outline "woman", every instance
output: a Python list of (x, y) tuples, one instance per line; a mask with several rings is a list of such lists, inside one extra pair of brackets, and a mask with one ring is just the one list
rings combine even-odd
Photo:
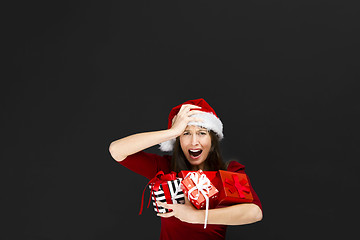
[[(215, 112), (204, 99), (197, 99), (188, 101), (172, 109), (169, 115), (167, 130), (163, 130), (136, 134), (120, 139), (111, 143), (109, 149), (111, 154), (114, 159), (129, 169), (150, 179), (154, 177), (157, 172), (162, 170), (165, 174), (171, 171), (194, 170), (216, 171), (221, 169), (235, 172), (244, 173), (244, 166), (234, 161), (230, 162), (226, 168), (222, 160), (219, 149), (219, 142), (223, 137), (222, 124)], [(242, 225), (256, 222), (262, 220), (262, 210), (260, 201), (250, 184), (250, 188), (254, 198), (253, 202), (209, 209), (208, 214), (207, 228), (203, 229), (205, 210), (197, 210), (186, 198), (185, 204), (169, 204), (158, 202), (160, 206), (174, 211), (157, 215), (161, 217), (161, 230), (160, 239), (225, 239), (226, 225)], [(167, 155), (161, 156), (144, 152), (143, 150), (160, 143), (160, 149), (164, 151), (174, 151), (172, 156)]]

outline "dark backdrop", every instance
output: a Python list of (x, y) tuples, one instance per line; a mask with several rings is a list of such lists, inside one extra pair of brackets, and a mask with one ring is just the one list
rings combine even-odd
[[(151, 208), (138, 217), (142, 189), (148, 181), (123, 167), (111, 158), (107, 148), (112, 141), (133, 133), (165, 129), (170, 108), (189, 99), (205, 98), (223, 120), (225, 138), (221, 145), (225, 160), (236, 159), (244, 164), (263, 205), (265, 218), (257, 224), (229, 227), (227, 239), (311, 239), (354, 236), (358, 212), (356, 195), (359, 181), (359, 132), (357, 128), (359, 120), (358, 86), (359, 72), (359, 8), (351, 1), (275, 1), (271, 0), (231, 1), (142, 1), (22, 1), (3, 4), (3, 47), (11, 55), (4, 55), (8, 64), (4, 66), (3, 83), (1, 98), (2, 130), (1, 171), (4, 227), (0, 234), (2, 239), (49, 239), (53, 240), (80, 239), (155, 239), (159, 237), (160, 221)], [(155, 146), (148, 151), (160, 153)]]

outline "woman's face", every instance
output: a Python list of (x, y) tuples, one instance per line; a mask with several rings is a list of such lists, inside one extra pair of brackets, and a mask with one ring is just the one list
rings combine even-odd
[(192, 166), (196, 166), (200, 169), (202, 169), (209, 153), (211, 146), (211, 137), (207, 129), (196, 126), (188, 126), (180, 137), (180, 145), (185, 156), (189, 162)]

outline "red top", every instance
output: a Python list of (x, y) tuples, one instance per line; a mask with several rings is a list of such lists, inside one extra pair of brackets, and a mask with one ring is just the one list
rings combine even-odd
[[(225, 239), (227, 225), (222, 225), (208, 224), (205, 230), (203, 224), (192, 224), (180, 221), (180, 220), (174, 217), (168, 218), (161, 218), (161, 227), (160, 240), (182, 240), (186, 239), (209, 240), (216, 240)], [(167, 155), (161, 156), (141, 151), (129, 156), (119, 163), (133, 171), (149, 179), (150, 180), (155, 176), (157, 172), (162, 171), (166, 174), (170, 172), (170, 164), (171, 156)], [(231, 161), (226, 171), (244, 173), (245, 166), (235, 161)], [(262, 209), (260, 201), (257, 195), (251, 186), (249, 181), (250, 188), (254, 199), (253, 203), (257, 205)]]

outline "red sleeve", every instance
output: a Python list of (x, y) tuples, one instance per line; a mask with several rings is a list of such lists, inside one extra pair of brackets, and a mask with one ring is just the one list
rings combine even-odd
[(151, 179), (155, 176), (157, 172), (162, 171), (164, 171), (165, 174), (170, 172), (170, 164), (171, 156), (168, 155), (162, 156), (150, 153), (147, 153), (143, 151), (140, 151), (140, 152), (130, 155), (122, 161), (120, 161), (120, 164), (133, 171), (134, 172), (139, 174), (149, 179)]
[[(231, 161), (227, 169), (229, 171), (241, 173), (245, 173), (245, 166), (235, 161)], [(249, 181), (250, 189), (253, 196), (253, 203), (260, 207), (261, 211), (262, 210), (262, 206), (259, 198), (253, 188), (250, 182), (249, 176), (247, 174)]]

